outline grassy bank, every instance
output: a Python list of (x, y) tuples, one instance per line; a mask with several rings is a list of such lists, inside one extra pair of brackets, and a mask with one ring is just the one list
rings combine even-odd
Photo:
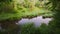
[(26, 18), (30, 18), (35, 17), (41, 15), (45, 15), (49, 16), (50, 15), (51, 17), (51, 11), (41, 8), (40, 9), (36, 7), (32, 10), (31, 12), (29, 8), (21, 8), (16, 10), (16, 13), (11, 12), (13, 13), (3, 13), (5, 12), (0, 13), (0, 20), (1, 20), (12, 19), (10, 20), (17, 19)]

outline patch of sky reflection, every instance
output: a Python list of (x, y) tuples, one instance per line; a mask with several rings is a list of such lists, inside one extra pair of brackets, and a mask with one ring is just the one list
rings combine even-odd
[(47, 24), (47, 26), (50, 20), (51, 22), (52, 18), (47, 18), (43, 19), (42, 16), (37, 16), (39, 17), (31, 18), (33, 19), (23, 18), (19, 21), (18, 22), (17, 24), (20, 24), (18, 25), (22, 24), (22, 25), (26, 23), (34, 23), (35, 26), (39, 26), (43, 23)]

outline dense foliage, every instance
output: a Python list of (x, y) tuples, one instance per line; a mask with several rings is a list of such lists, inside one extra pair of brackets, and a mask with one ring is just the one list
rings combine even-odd
[[(35, 15), (38, 15), (38, 13), (39, 13), (39, 15), (41, 14), (36, 9), (33, 9), (37, 7), (38, 10), (40, 10), (40, 1), (37, 1), (37, 2), (33, 3), (34, 1), (33, 1), (32, 2), (30, 1), (30, 2), (28, 0), (24, 0), (25, 1), (20, 3), (19, 2), (13, 2), (13, 0), (0, 0), (0, 22), (2, 27), (2, 30), (0, 30), (1, 31), (0, 34), (17, 34), (18, 33), (18, 34), (60, 34), (60, 0), (49, 0), (49, 2), (45, 4), (43, 3), (42, 6), (45, 6), (45, 9), (49, 8), (50, 9), (52, 8), (52, 12), (54, 12), (54, 16), (53, 16), (54, 20), (50, 22), (48, 26), (46, 24), (43, 24), (41, 26), (36, 28), (34, 25), (34, 24), (26, 24), (26, 25), (22, 25), (23, 26), (19, 25), (19, 26), (21, 26), (21, 27), (19, 27), (19, 30), (18, 30), (18, 26), (15, 23), (17, 19), (19, 19), (22, 18), (24, 16), (25, 18), (26, 16), (28, 17), (29, 16), (30, 17), (30, 16), (35, 16)], [(33, 11), (37, 11), (36, 13), (37, 13), (37, 14), (35, 14), (35, 12), (33, 13)], [(16, 31), (17, 33), (15, 33)], [(24, 15), (22, 16), (22, 15)], [(3, 21), (5, 21), (3, 22)], [(51, 5), (52, 4), (52, 5)], [(29, 11), (29, 12), (28, 11)], [(28, 13), (27, 12), (28, 12)], [(38, 13), (37, 13), (38, 12)], [(27, 14), (26, 13), (27, 13)], [(29, 13), (29, 14), (28, 14)], [(31, 13), (32, 13), (32, 14)]]
[(60, 0), (49, 0), (52, 2), (53, 6), (52, 5), (53, 11), (54, 13), (55, 11), (54, 18), (53, 16), (54, 20), (49, 24), (51, 31), (50, 33), (56, 34), (60, 34), (60, 17), (59, 19), (60, 15), (59, 17), (60, 13)]

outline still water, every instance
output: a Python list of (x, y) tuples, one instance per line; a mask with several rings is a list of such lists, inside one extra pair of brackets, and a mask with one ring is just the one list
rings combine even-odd
[(44, 20), (42, 16), (38, 16), (38, 17), (31, 18), (31, 19), (26, 18), (22, 18), (19, 22), (18, 20), (18, 23), (15, 23), (20, 25), (21, 24), (22, 25), (28, 23), (34, 23), (35, 26), (39, 26), (43, 23), (44, 23), (48, 25), (49, 21), (53, 20), (51, 19), (53, 18), (45, 18)]

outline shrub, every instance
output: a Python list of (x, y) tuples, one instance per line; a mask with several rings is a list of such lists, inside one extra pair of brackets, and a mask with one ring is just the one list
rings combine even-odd
[(21, 32), (19, 33), (24, 34), (35, 34), (35, 28), (34, 24), (25, 24), (21, 26)]

